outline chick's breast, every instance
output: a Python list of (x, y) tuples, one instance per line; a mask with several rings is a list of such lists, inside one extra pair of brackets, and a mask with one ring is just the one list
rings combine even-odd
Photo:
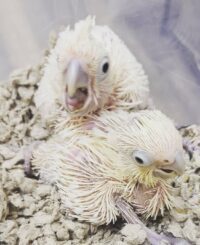
[(87, 136), (85, 136), (74, 144), (75, 145), (68, 146), (61, 151), (59, 155), (62, 155), (62, 161), (57, 162), (56, 170), (57, 172), (57, 179), (56, 184), (59, 190), (63, 204), (68, 211), (69, 215), (76, 217), (80, 220), (87, 221), (96, 224), (100, 224), (109, 223), (116, 220), (118, 212), (115, 206), (114, 197), (115, 193), (119, 192), (118, 185), (121, 183), (111, 176), (114, 170), (112, 165), (112, 161), (117, 160), (117, 154), (112, 148), (108, 146), (106, 141), (99, 138), (93, 139)]

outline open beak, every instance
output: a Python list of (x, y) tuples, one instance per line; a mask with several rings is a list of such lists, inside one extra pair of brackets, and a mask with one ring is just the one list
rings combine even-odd
[(65, 103), (67, 107), (70, 111), (73, 111), (81, 108), (84, 104), (88, 97), (89, 85), (89, 77), (87, 73), (85, 72), (81, 63), (78, 59), (73, 59), (69, 62), (66, 73), (64, 74), (65, 78)]

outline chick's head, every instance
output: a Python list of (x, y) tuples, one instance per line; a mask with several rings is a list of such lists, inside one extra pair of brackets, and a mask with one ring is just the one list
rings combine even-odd
[(102, 108), (105, 104), (109, 104), (109, 96), (112, 90), (112, 78), (110, 70), (112, 70), (112, 66), (109, 55), (102, 43), (93, 35), (93, 32), (96, 27), (94, 18), (88, 17), (86, 20), (78, 22), (73, 30), (65, 31), (61, 33), (54, 51), (53, 51), (56, 56), (57, 68), (57, 82), (56, 86), (59, 87), (57, 97), (60, 101), (60, 104), (72, 114), (78, 115), (84, 115)]
[(49, 123), (51, 120), (55, 120), (56, 115), (62, 114), (66, 120), (66, 115), (74, 118), (79, 119), (89, 115), (102, 109), (112, 109), (119, 108), (125, 110), (143, 109), (149, 107), (149, 86), (148, 79), (141, 65), (119, 37), (107, 26), (96, 25), (94, 18), (90, 17), (77, 23), (74, 28), (68, 28), (59, 34), (55, 48), (51, 52), (49, 56), (44, 70), (44, 74), (41, 80), (35, 96), (35, 103), (43, 119)]
[(168, 179), (178, 174), (178, 175), (183, 173), (185, 167), (185, 163), (183, 154), (182, 139), (179, 133), (170, 119), (159, 111), (155, 110), (146, 110), (130, 114), (120, 110), (114, 121), (111, 112), (107, 114), (106, 119), (101, 121), (108, 130), (110, 143), (115, 146), (120, 156), (119, 166), (117, 166), (117, 170), (123, 178), (127, 178), (131, 181), (133, 179), (139, 183), (143, 184), (147, 187), (154, 187), (159, 181)]

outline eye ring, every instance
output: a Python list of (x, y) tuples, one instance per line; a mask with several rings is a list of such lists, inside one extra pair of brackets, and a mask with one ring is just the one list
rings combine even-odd
[(132, 158), (134, 159), (137, 164), (137, 165), (142, 166), (148, 166), (152, 164), (153, 162), (153, 158), (148, 152), (141, 150), (135, 150), (132, 154)]

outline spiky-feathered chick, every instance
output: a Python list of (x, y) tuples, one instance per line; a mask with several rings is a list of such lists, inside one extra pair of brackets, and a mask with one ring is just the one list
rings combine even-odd
[(143, 109), (148, 106), (149, 98), (149, 91), (148, 80), (141, 65), (136, 59), (126, 46), (110, 28), (106, 26), (96, 26), (94, 17), (89, 17), (84, 20), (77, 23), (73, 29), (68, 28), (59, 35), (55, 48), (52, 50), (45, 68), (44, 74), (35, 97), (35, 102), (43, 119), (48, 122), (57, 119), (57, 115), (60, 110), (64, 112), (64, 116), (69, 122), (71, 118), (79, 118), (102, 109), (103, 108), (122, 108), (126, 110), (135, 109)]
[(119, 110), (111, 112), (103, 111), (100, 116), (93, 116), (89, 122), (94, 124), (91, 130), (85, 131), (85, 124), (79, 128), (78, 134), (76, 127), (74, 137), (64, 130), (58, 136), (54, 136), (51, 140), (34, 152), (33, 164), (39, 167), (41, 177), (49, 182), (54, 182), (57, 186), (64, 204), (70, 215), (79, 219), (100, 225), (106, 223), (115, 222), (118, 215), (119, 211), (116, 205), (116, 198), (121, 197), (136, 208), (137, 211), (141, 212), (147, 217), (151, 216), (155, 218), (160, 211), (162, 214), (165, 207), (170, 208), (173, 204), (173, 194), (167, 180), (175, 174), (183, 173), (184, 165), (182, 142), (181, 137), (170, 119), (158, 111), (147, 110), (134, 113), (130, 113)]

